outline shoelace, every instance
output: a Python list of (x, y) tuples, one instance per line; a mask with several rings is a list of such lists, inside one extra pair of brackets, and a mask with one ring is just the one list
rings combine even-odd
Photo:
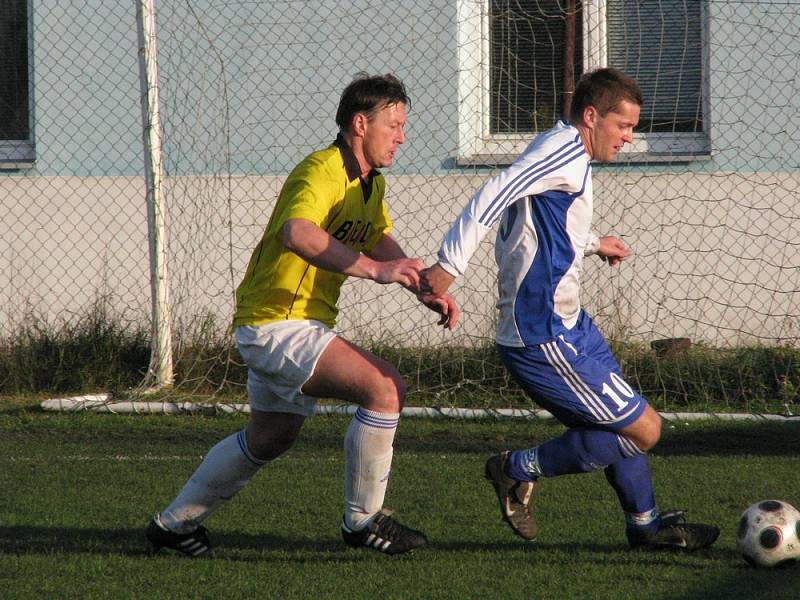
[(398, 539), (402, 533), (403, 529), (393, 518), (387, 516), (386, 518), (382, 520), (377, 529), (380, 531), (381, 535), (384, 539), (394, 540)]

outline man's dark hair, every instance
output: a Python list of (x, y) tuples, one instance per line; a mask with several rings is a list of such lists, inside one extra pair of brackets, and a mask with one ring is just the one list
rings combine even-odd
[(570, 118), (574, 124), (583, 124), (583, 113), (586, 107), (594, 105), (600, 116), (604, 116), (608, 113), (614, 111), (623, 100), (641, 106), (643, 102), (641, 91), (635, 80), (615, 68), (602, 68), (584, 74), (576, 86), (571, 103)]
[(348, 130), (356, 113), (365, 113), (369, 119), (376, 112), (384, 107), (399, 103), (409, 105), (409, 99), (404, 84), (396, 77), (390, 74), (371, 76), (366, 73), (358, 73), (356, 77), (345, 89), (342, 94), (336, 116), (336, 123), (341, 129)]

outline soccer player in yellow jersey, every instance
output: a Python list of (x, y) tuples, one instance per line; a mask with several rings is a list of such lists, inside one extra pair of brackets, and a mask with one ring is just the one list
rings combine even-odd
[[(345, 499), (341, 533), (346, 544), (396, 555), (427, 544), (425, 535), (396, 521), (383, 504), (393, 453), (393, 441), (404, 399), (404, 382), (396, 369), (377, 356), (343, 339), (334, 330), (340, 287), (348, 276), (370, 279), (382, 284), (398, 283), (416, 294), (423, 262), (407, 257), (390, 233), (391, 223), (384, 202), (385, 181), (378, 168), (389, 167), (404, 137), (408, 98), (404, 85), (392, 75), (370, 77), (362, 74), (344, 89), (335, 119), (340, 131), (333, 145), (307, 156), (286, 179), (261, 242), (256, 246), (236, 295), (235, 334), (239, 350), (249, 369), (247, 387), (251, 410), (247, 427), (216, 444), (171, 504), (152, 519), (146, 533), (150, 550), (171, 549), (193, 557), (210, 551), (207, 529), (200, 523), (225, 501), (233, 497), (263, 465), (292, 447), (306, 418), (313, 413), (317, 397), (335, 398), (359, 404), (345, 436)], [(458, 318), (458, 309), (451, 295), (425, 300), (426, 306), (440, 315), (439, 324), (452, 330)]]

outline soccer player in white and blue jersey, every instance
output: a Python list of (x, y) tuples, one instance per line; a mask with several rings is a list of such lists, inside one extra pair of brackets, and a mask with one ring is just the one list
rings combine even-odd
[(445, 293), (451, 283), (467, 269), (469, 259), (491, 227), (497, 224), (496, 253), (499, 286), (497, 347), (504, 365), (529, 396), (569, 428), (561, 435), (538, 446), (495, 455), (486, 462), (485, 474), (498, 495), (502, 516), (515, 533), (528, 540), (536, 539), (537, 527), (529, 508), (538, 479), (603, 469), (621, 504), (625, 517), (627, 538), (632, 547), (651, 548), (669, 546), (691, 549), (711, 546), (720, 532), (711, 525), (685, 523), (679, 511), (658, 513), (646, 453), (660, 438), (660, 417), (626, 381), (604, 338), (580, 304), (580, 287), (584, 256), (596, 254), (615, 266), (630, 255), (630, 250), (616, 236), (600, 237), (592, 230), (592, 161), (609, 162), (626, 143), (631, 143), (643, 99), (636, 81), (610, 67), (585, 74), (574, 91), (570, 117), (537, 136), (511, 166), (491, 179), (473, 196), (443, 239), (436, 264), (422, 273), (422, 290), (435, 297)]

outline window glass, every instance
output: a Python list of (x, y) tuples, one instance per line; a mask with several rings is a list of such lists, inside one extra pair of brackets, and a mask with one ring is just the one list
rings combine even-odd
[(644, 100), (638, 130), (644, 132), (699, 132), (703, 130), (702, 100), (702, 68), (701, 14), (702, 2), (695, 0), (607, 0), (606, 18), (607, 22), (608, 64), (619, 69), (636, 79), (642, 90)]
[[(491, 0), (489, 17), (491, 46), (490, 66), (491, 76), (490, 111), (490, 133), (515, 133), (541, 131), (550, 128), (563, 114), (563, 109), (576, 80), (580, 76), (583, 59), (582, 45), (582, 9), (580, 0)], [(571, 63), (571, 72), (564, 67)]]
[(28, 58), (28, 42), (27, 3), (23, 0), (0, 0), (0, 140), (29, 140)]

